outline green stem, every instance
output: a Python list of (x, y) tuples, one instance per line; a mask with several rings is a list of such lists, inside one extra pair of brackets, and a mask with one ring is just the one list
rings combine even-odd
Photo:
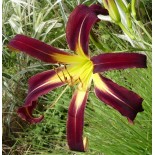
[(135, 40), (135, 41), (144, 43), (146, 45), (151, 47), (152, 45), (151, 44), (146, 42), (137, 36), (136, 35), (134, 36), (128, 31), (122, 23), (118, 23), (118, 24), (124, 32), (125, 33), (133, 40)]
[(136, 38), (128, 31), (124, 25), (123, 25), (121, 22), (117, 24), (120, 26), (124, 33), (125, 33), (133, 40)]
[(141, 39), (136, 42), (141, 42), (148, 46), (152, 47), (152, 44), (146, 42)]
[(131, 17), (129, 13), (124, 14), (126, 15), (126, 19), (128, 28), (131, 29), (132, 27)]
[(109, 48), (105, 43), (104, 47), (98, 39), (93, 32), (92, 30), (90, 33), (90, 39), (94, 44), (97, 48), (103, 51), (107, 51), (106, 52), (111, 50)]
[(136, 13), (135, 6), (136, 0), (131, 0), (131, 10), (133, 18), (136, 19)]
[(152, 38), (150, 34), (148, 33), (143, 24), (141, 21), (137, 21), (136, 23), (145, 33), (149, 38), (152, 42)]

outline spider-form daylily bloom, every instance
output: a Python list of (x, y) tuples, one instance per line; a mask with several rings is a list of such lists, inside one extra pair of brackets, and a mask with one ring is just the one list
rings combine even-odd
[(83, 137), (84, 115), (84, 110), (86, 106), (89, 90), (89, 89), (93, 80), (95, 93), (98, 98), (106, 104), (114, 108), (124, 116), (128, 118), (131, 122), (136, 118), (137, 113), (143, 111), (142, 104), (143, 99), (135, 93), (123, 87), (118, 85), (100, 74), (98, 73), (105, 71), (116, 69), (137, 68), (146, 68), (146, 56), (142, 54), (134, 53), (107, 53), (92, 57), (89, 56), (88, 52), (89, 34), (92, 27), (98, 20), (97, 15), (102, 14), (106, 15), (107, 11), (98, 5), (93, 5), (89, 7), (84, 5), (80, 5), (74, 9), (69, 18), (66, 29), (66, 35), (67, 41), (71, 50), (75, 52), (74, 54), (68, 53), (48, 45), (38, 40), (22, 35), (16, 35), (9, 43), (9, 47), (13, 49), (22, 51), (28, 54), (45, 62), (55, 64), (62, 64), (57, 69), (45, 71), (34, 76), (29, 79), (29, 85), (28, 94), (26, 98), (23, 106), (18, 109), (18, 113), (21, 118), (31, 123), (35, 123), (39, 122), (43, 119), (43, 115), (37, 118), (32, 115), (33, 111), (37, 104), (38, 97), (42, 95), (46, 94), (50, 91), (56, 88), (67, 84), (71, 86), (75, 86), (76, 89), (71, 100), (68, 112), (67, 129), (67, 139), (70, 150), (82, 151), (86, 151), (87, 139)]

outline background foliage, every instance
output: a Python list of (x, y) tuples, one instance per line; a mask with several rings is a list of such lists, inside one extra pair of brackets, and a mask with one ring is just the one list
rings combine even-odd
[[(54, 68), (52, 65), (43, 63), (22, 53), (11, 52), (7, 47), (7, 42), (17, 34), (24, 34), (41, 40), (51, 45), (62, 49), (68, 52), (68, 49), (65, 37), (65, 27), (68, 17), (71, 12), (77, 5), (82, 3), (88, 5), (96, 2), (93, 0), (69, 0), (60, 1), (52, 0), (3, 0), (2, 8), (3, 8), (3, 45), (3, 155), (36, 155), (67, 154), (84, 154), (70, 151), (69, 150), (66, 143), (66, 120), (68, 107), (74, 88), (59, 88), (40, 99), (40, 103), (38, 109), (35, 111), (36, 115), (44, 114), (45, 118), (40, 124), (32, 125), (22, 121), (17, 115), (16, 112), (17, 107), (21, 106), (27, 93), (27, 82), (29, 78), (36, 73)], [(94, 33), (102, 44), (102, 48), (107, 52), (111, 51), (115, 52), (122, 51), (135, 51), (146, 54), (148, 59), (147, 65), (148, 69), (130, 69), (119, 71), (104, 72), (105, 76), (108, 77), (119, 84), (138, 93), (144, 99), (143, 104), (144, 112), (138, 114), (134, 125), (130, 125), (126, 119), (113, 109), (100, 102), (95, 96), (91, 89), (85, 113), (85, 126), (84, 133), (89, 139), (89, 149), (85, 154), (103, 155), (126, 155), (130, 153), (132, 155), (151, 155), (152, 122), (151, 99), (152, 94), (151, 51), (151, 47), (147, 46), (145, 49), (141, 48), (134, 48), (127, 42), (118, 38), (112, 34), (121, 33), (121, 31), (118, 26), (101, 21), (93, 30)], [(151, 25), (152, 11), (150, 0), (137, 0), (137, 12), (139, 20), (141, 20), (150, 34), (152, 29)], [(99, 49), (90, 41), (90, 51), (91, 55), (94, 55), (105, 52)], [(141, 32), (145, 41), (150, 42), (150, 41), (146, 34), (140, 29)], [(55, 104), (54, 107), (50, 105)]]

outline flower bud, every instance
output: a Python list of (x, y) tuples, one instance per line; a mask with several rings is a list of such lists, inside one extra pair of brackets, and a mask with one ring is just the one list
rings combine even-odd
[(112, 19), (117, 23), (119, 23), (121, 20), (120, 15), (118, 9), (114, 0), (102, 0), (105, 8), (109, 11), (109, 14)]

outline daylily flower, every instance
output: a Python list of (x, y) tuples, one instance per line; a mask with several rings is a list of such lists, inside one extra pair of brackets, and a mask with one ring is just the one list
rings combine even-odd
[(121, 22), (120, 14), (119, 13), (115, 0), (102, 0), (103, 3), (105, 8), (109, 11), (109, 14), (112, 19), (117, 23)]
[(93, 5), (89, 7), (83, 5), (79, 5), (71, 14), (68, 21), (66, 31), (66, 36), (68, 44), (71, 50), (75, 52), (74, 54), (68, 53), (48, 45), (38, 40), (22, 35), (16, 35), (9, 43), (9, 47), (16, 50), (19, 50), (43, 61), (54, 64), (57, 63), (62, 65), (54, 70), (49, 70), (38, 74), (34, 76), (29, 79), (29, 85), (28, 94), (26, 98), (23, 106), (18, 109), (18, 113), (21, 118), (31, 123), (35, 123), (39, 122), (43, 119), (43, 115), (37, 118), (32, 115), (33, 111), (37, 104), (37, 100), (39, 96), (46, 94), (50, 91), (56, 88), (67, 84), (71, 86), (76, 86), (76, 89), (71, 100), (68, 112), (67, 129), (67, 138), (69, 147), (71, 150), (82, 151), (86, 151), (87, 141), (86, 137), (83, 139), (84, 114), (84, 110), (86, 106), (89, 90), (92, 80), (94, 83), (94, 88), (96, 96), (102, 101), (115, 109), (132, 122), (135, 118), (138, 112), (143, 111), (142, 107), (142, 103), (143, 99), (135, 93), (123, 87), (118, 85), (100, 74), (98, 73), (101, 72), (115, 69), (138, 68), (146, 68), (146, 56), (142, 54), (134, 53), (107, 53), (96, 56), (90, 58), (88, 51), (89, 33), (92, 27), (98, 20), (97, 15), (100, 14), (107, 14), (107, 11), (98, 5)]

